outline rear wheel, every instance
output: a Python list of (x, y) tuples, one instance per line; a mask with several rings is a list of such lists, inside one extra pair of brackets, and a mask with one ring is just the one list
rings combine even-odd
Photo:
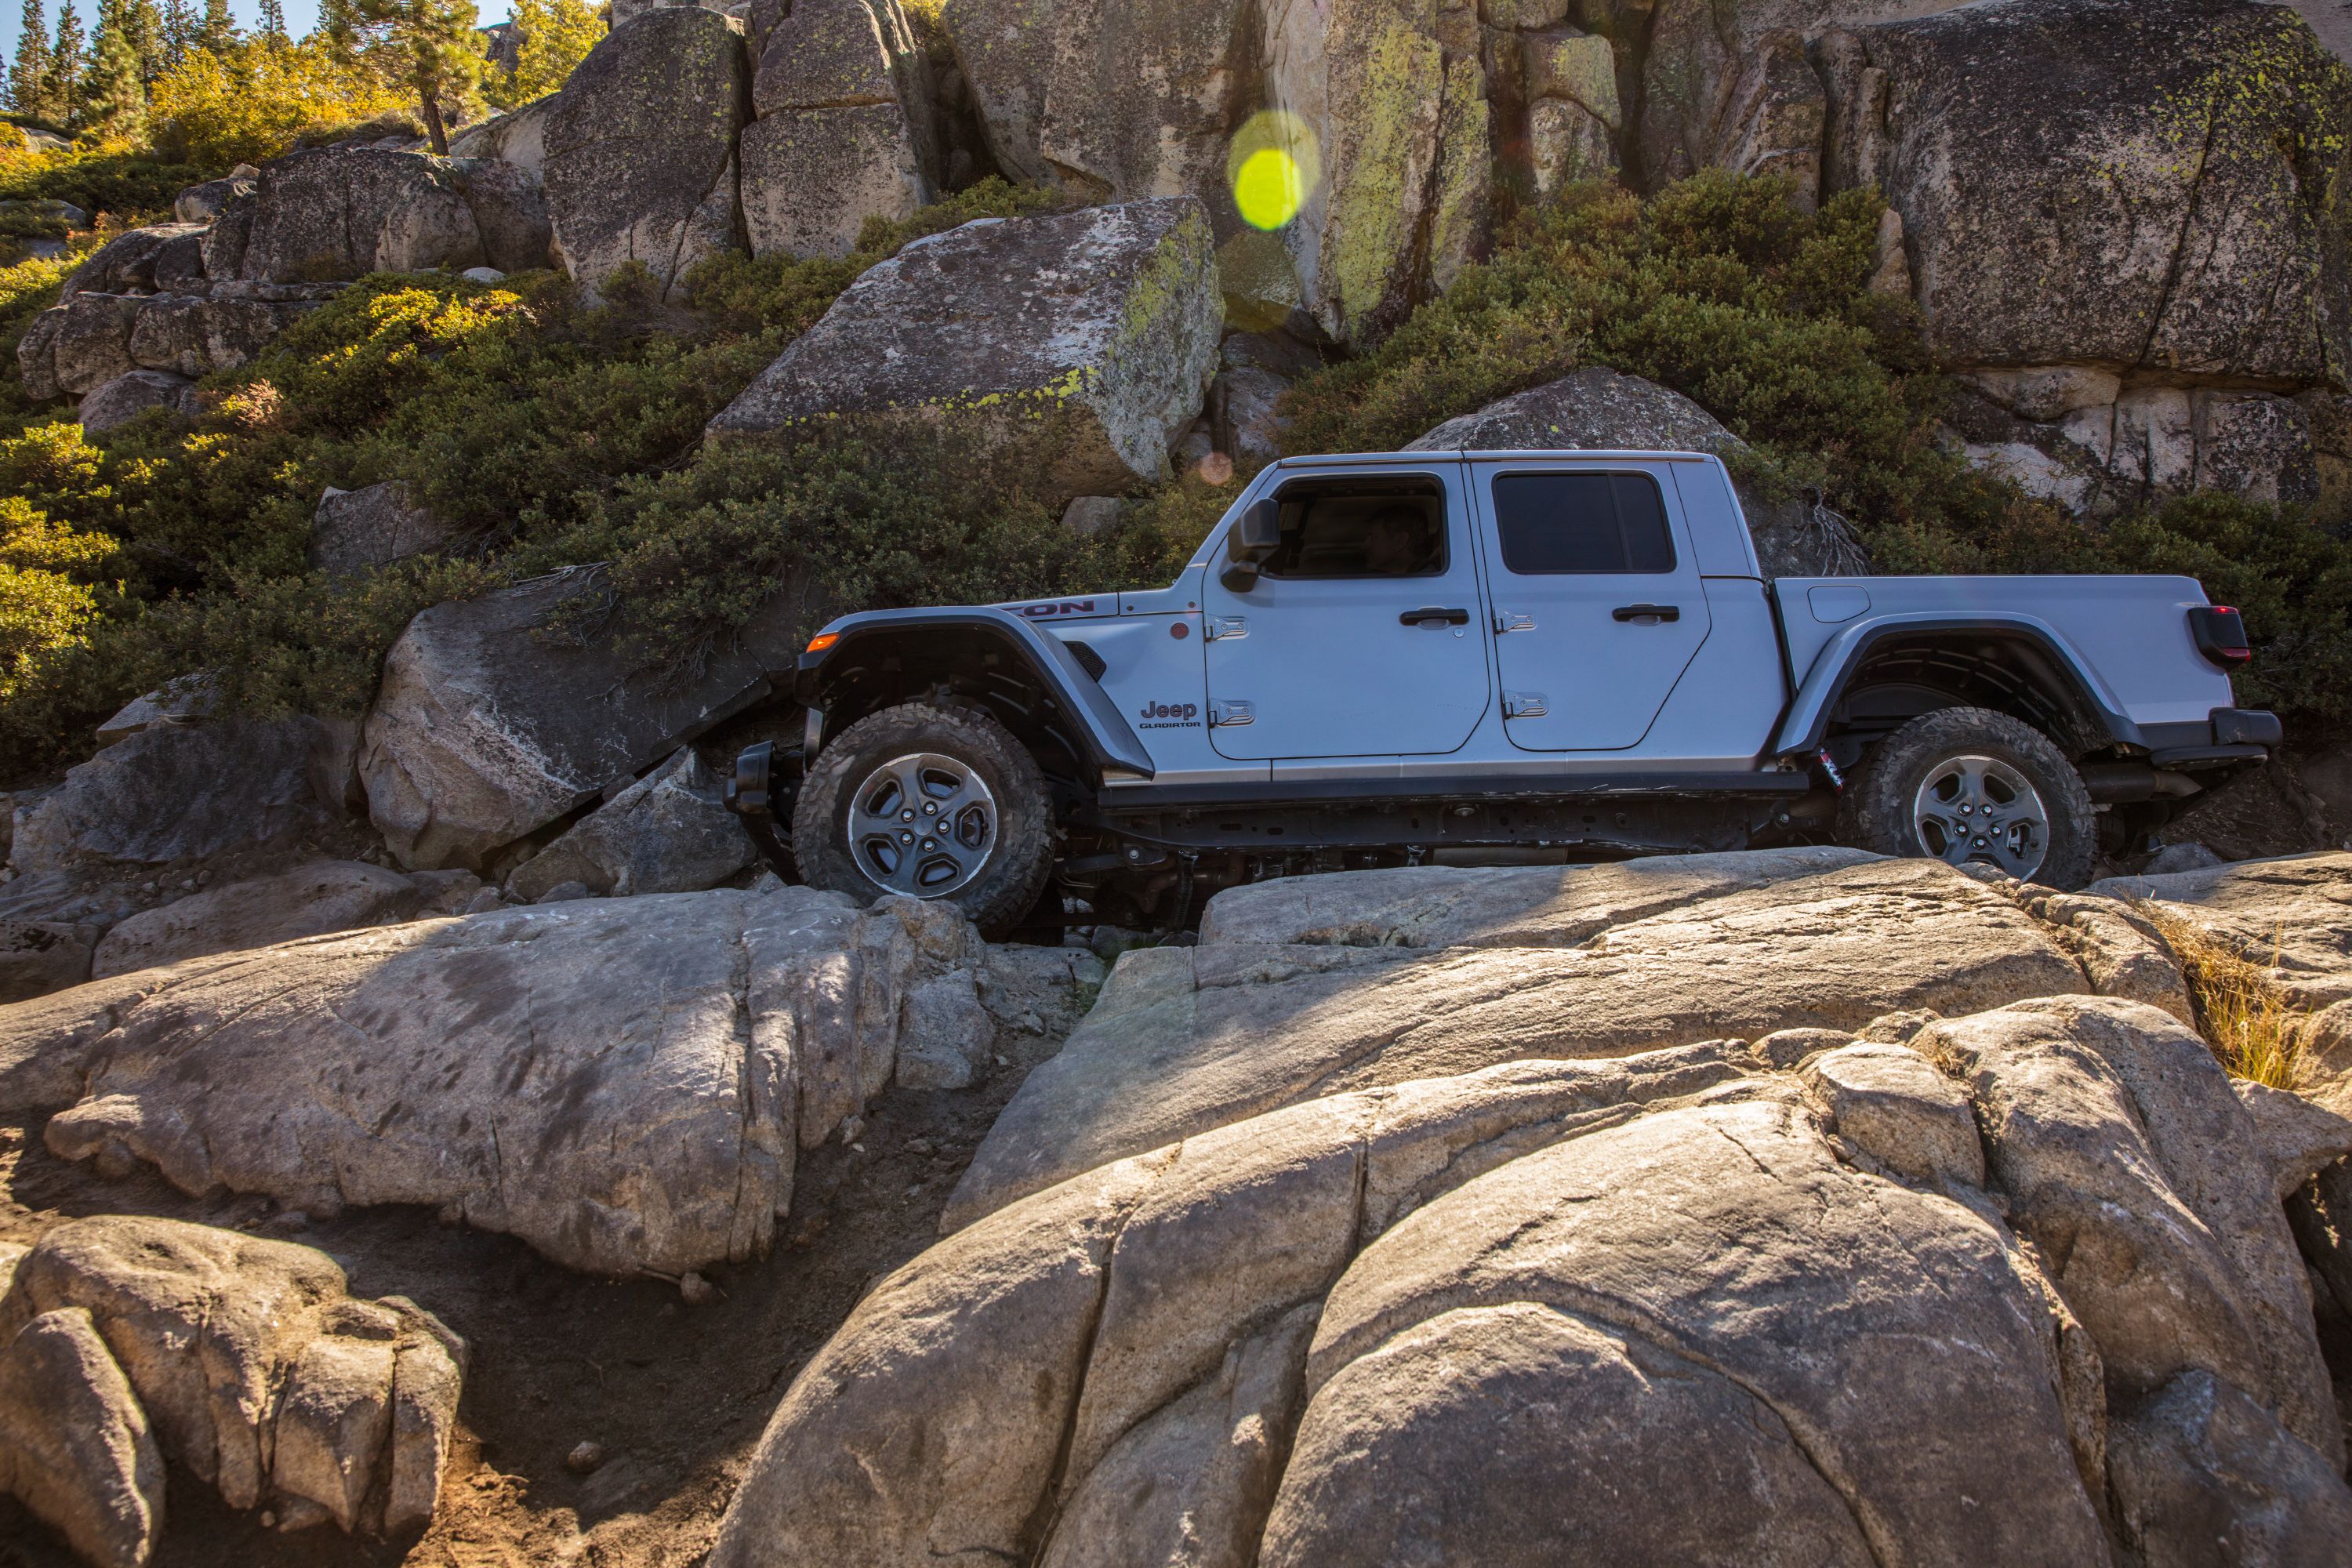
[(1956, 865), (1984, 864), (2017, 879), (2064, 889), (2080, 888), (2089, 878), (2096, 847), (2096, 816), (2080, 774), (2045, 735), (2014, 718), (1985, 709), (1952, 708), (1924, 714), (1888, 735), (1858, 771), (1841, 802), (1840, 841), (1888, 855), (1935, 858)]
[(1034, 761), (1003, 726), (982, 712), (916, 701), (883, 710), (854, 724), (819, 754), (798, 795), (792, 826), (794, 854), (808, 884), (867, 900), (888, 894), (953, 902), (990, 937), (999, 936), (1027, 916), (1052, 874), (1053, 843), (1051, 801)]

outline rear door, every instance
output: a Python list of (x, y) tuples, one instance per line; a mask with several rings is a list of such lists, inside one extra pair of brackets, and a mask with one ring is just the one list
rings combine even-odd
[(1668, 463), (1642, 461), (1559, 463), (1513, 460), (1472, 464), (1507, 734), (1514, 746), (1531, 751), (1601, 751), (1631, 749), (1642, 741), (1710, 630), (1709, 614), (1696, 555)]
[(1207, 572), (1202, 602), (1212, 744), (1226, 759), (1247, 760), (1443, 753), (1460, 749), (1484, 716), (1492, 700), (1472, 525), (1458, 458), (1432, 458), (1423, 462), (1300, 476), (1279, 489), (1283, 544), (1245, 592), (1223, 585), (1219, 560)]

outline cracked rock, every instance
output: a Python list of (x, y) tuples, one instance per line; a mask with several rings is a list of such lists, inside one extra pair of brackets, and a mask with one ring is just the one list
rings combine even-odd
[(667, 299), (684, 272), (706, 258), (740, 247), (736, 144), (749, 109), (750, 72), (740, 22), (697, 5), (653, 9), (614, 28), (583, 59), (558, 95), (544, 131), (543, 173), (555, 243), (570, 276), (593, 288), (627, 263), (638, 263), (650, 273), (656, 298)]
[[(347, 1531), (402, 1531), (430, 1521), (455, 1425), (465, 1346), (430, 1314), (401, 1297), (369, 1302), (347, 1296), (342, 1270), (321, 1252), (197, 1225), (131, 1215), (66, 1221), (48, 1230), (18, 1264), (0, 1311), (0, 1388), (19, 1374), (28, 1342), (57, 1344), (44, 1375), (56, 1400), (18, 1415), (18, 1442), (84, 1456), (58, 1477), (112, 1478), (106, 1525), (113, 1542), (152, 1541), (163, 1499), (161, 1454), (240, 1509), (272, 1506), (283, 1513), (320, 1512)], [(8, 1414), (0, 1414), (0, 1460), (7, 1449)], [(142, 1552), (92, 1560), (142, 1563)]]
[(117, 1173), (150, 1162), (183, 1191), (260, 1193), (316, 1216), (362, 1205), (418, 1204), (522, 1239), (560, 1264), (600, 1275), (665, 1274), (762, 1254), (791, 1202), (796, 1149), (821, 1142), (891, 1084), (913, 993), (936, 975), (983, 967), (987, 952), (971, 927), (945, 907), (889, 900), (865, 912), (841, 897), (796, 888), (764, 896), (731, 891), (577, 901), (308, 938), (284, 946), (188, 960), (0, 1010), (0, 1106), (58, 1108), (45, 1133), (51, 1152)]

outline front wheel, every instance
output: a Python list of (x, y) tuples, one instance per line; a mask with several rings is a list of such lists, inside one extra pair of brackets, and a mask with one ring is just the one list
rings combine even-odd
[(1955, 865), (1984, 864), (2017, 879), (2063, 889), (2078, 889), (2089, 879), (2096, 846), (2096, 816), (2081, 776), (2047, 736), (2014, 718), (1986, 709), (1955, 708), (1930, 712), (1908, 722), (1881, 742), (1853, 779), (1841, 804), (1839, 839), (1850, 845), (1888, 855), (1940, 858)]
[(999, 937), (1031, 912), (1051, 875), (1054, 846), (1050, 796), (1033, 758), (994, 718), (973, 710), (914, 701), (877, 711), (854, 724), (819, 754), (798, 795), (792, 824), (794, 856), (808, 884), (867, 900), (888, 893), (953, 902), (989, 937)]

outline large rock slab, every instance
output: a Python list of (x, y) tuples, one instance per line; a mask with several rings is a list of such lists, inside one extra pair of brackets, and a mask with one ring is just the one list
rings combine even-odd
[[(2128, 1001), (2056, 999), (1938, 1024), (1919, 1052), (1847, 1047), (1834, 1132), (1786, 1070), (1800, 1037), (1601, 1061), (1528, 1061), (1302, 1102), (1091, 1170), (978, 1220), (880, 1283), (785, 1393), (721, 1526), (713, 1567), (939, 1558), (1326, 1564), (1549, 1561), (1565, 1538), (1614, 1559), (1783, 1563), (2103, 1563), (2118, 1550), (2200, 1563), (2210, 1531), (2308, 1554), (2352, 1500), (2329, 1458), (2300, 1437), (2273, 1401), (2193, 1364), (2147, 1388), (2133, 1369), (2179, 1304), (2096, 1239), (2053, 1234), (2045, 1183), (2020, 1151), (2064, 1147), (2058, 1123), (2021, 1110), (2025, 1063), (2063, 1058), (2123, 1091), (2139, 1156), (2105, 1160), (2084, 1216), (2172, 1209), (2210, 1237), (2201, 1289), (2248, 1289), (2259, 1208), (2279, 1220), (2252, 1131), (2209, 1055), (2170, 1018)], [(1875, 1157), (1901, 1146), (1895, 1100), (1988, 1118), (1992, 1158), (1890, 1174)], [(2078, 1310), (2115, 1286), (2131, 1300)]]
[[(2091, 991), (2089, 980), (2047, 930), (2008, 898), (1937, 862), (1861, 860), (1844, 850), (1807, 850), (1637, 862), (1623, 868), (1508, 874), (1486, 893), (1465, 898), (1460, 872), (1356, 872), (1213, 900), (1201, 946), (1141, 951), (1123, 957), (1096, 1008), (1056, 1058), (1035, 1069), (992, 1128), (942, 1217), (950, 1227), (1089, 1168), (1305, 1099), (1529, 1058), (1617, 1058), (1664, 1046), (1808, 1026), (1853, 1030), (1891, 1011), (1972, 1012), (2030, 997)], [(1396, 931), (1463, 944), (1429, 950), (1376, 944)], [(1422, 911), (1403, 908), (1419, 878), (1429, 900)], [(1244, 911), (1227, 925), (1226, 899)]]
[[(1282, 1360), (1290, 1308), (1319, 1300), (1358, 1245), (1413, 1205), (1504, 1158), (1515, 1138), (1546, 1139), (1556, 1124), (1623, 1118), (1630, 1106), (1737, 1076), (1719, 1054), (1685, 1053), (1630, 1063), (1527, 1063), (1382, 1095), (1341, 1096), (1088, 1173), (954, 1235), (878, 1284), (791, 1388), (768, 1428), (710, 1559), (715, 1568), (803, 1562), (904, 1562), (931, 1555), (1025, 1556), (1064, 1445), (1072, 1485), (1099, 1470), (1107, 1486), (1132, 1478), (1156, 1448), (1190, 1441), (1242, 1387), (1219, 1387), (1227, 1359), (1261, 1368), (1256, 1392), (1276, 1395), (1273, 1426), (1285, 1426)], [(1163, 1560), (1189, 1539), (1254, 1539), (1270, 1490), (1208, 1492), (1213, 1477), (1187, 1477), (1197, 1508), (1135, 1561)], [(1215, 1394), (1192, 1404), (1178, 1432), (1150, 1420), (1205, 1383)], [(1229, 1488), (1254, 1473), (1245, 1453), (1223, 1473)], [(1272, 1345), (1245, 1347), (1270, 1322)], [(1079, 1527), (1097, 1510), (1082, 1493)], [(1129, 1519), (1132, 1542), (1150, 1521)]]
[(928, 85), (908, 18), (896, 0), (803, 0), (769, 32), (751, 92), (759, 120), (744, 129), (740, 142), (742, 206), (752, 254), (845, 257), (853, 249), (866, 218), (907, 218), (934, 194), (921, 154), (930, 139)]
[[(123, 232), (89, 254), (60, 287), (60, 299), (68, 299), (77, 294), (129, 295), (152, 293), (168, 288), (176, 272), (185, 272), (185, 247), (205, 232), (205, 223), (184, 222), (150, 226)], [(159, 280), (158, 267), (164, 268), (164, 279)]]
[(183, 418), (192, 417), (201, 410), (194, 384), (188, 378), (165, 371), (143, 369), (131, 371), (90, 391), (83, 399), (77, 412), (86, 436), (99, 436), (110, 433), (152, 409), (161, 409)]
[(130, 736), (68, 772), (62, 786), (45, 795), (16, 824), (11, 859), (20, 870), (35, 874), (91, 864), (156, 865), (198, 859), (233, 849), (274, 844), (338, 820), (341, 802), (324, 799), (313, 782), (319, 763), (334, 744), (331, 728), (313, 719), (297, 718), (280, 721), (232, 720), (205, 724), (161, 726)]
[(1975, 1105), (1991, 1178), (2011, 1198), (2011, 1224), (2047, 1258), (2052, 1281), (2099, 1345), (2108, 1387), (2118, 1404), (2149, 1397), (2185, 1370), (2205, 1371), (2242, 1390), (2340, 1470), (2344, 1432), (2315, 1331), (2309, 1285), (2280, 1202), (2262, 1136), (2204, 1041), (2179, 1021), (2131, 1002), (2049, 998), (1932, 1026), (1916, 1043), (1961, 1074)]
[(656, 8), (614, 28), (579, 64), (558, 97), (544, 130), (542, 168), (555, 242), (572, 277), (594, 287), (628, 262), (641, 263), (653, 276), (659, 297), (667, 299), (683, 272), (703, 258), (740, 246), (736, 143), (749, 110), (750, 67), (740, 21), (695, 5)]
[(0, 1012), (0, 1105), (59, 1107), (46, 1133), (52, 1152), (115, 1171), (148, 1160), (184, 1190), (259, 1192), (314, 1213), (351, 1205), (426, 1204), (483, 1228), (510, 1232), (564, 1266), (605, 1275), (680, 1271), (763, 1252), (790, 1202), (796, 1147), (817, 1143), (891, 1083), (909, 994), (938, 974), (987, 967), (976, 933), (945, 907), (895, 900), (862, 912), (842, 898), (793, 888), (768, 897), (735, 891), (572, 902), (331, 935), (110, 979)]
[(766, 670), (789, 668), (799, 646), (794, 631), (819, 606), (799, 587), (781, 592), (729, 648), (712, 658), (698, 676), (682, 683), (624, 658), (606, 640), (565, 630), (562, 616), (594, 605), (604, 590), (598, 572), (579, 568), (420, 613), (392, 647), (375, 700), (362, 725), (359, 766), (373, 821), (404, 867), (482, 868), (490, 853), (590, 802), (609, 786), (628, 779), (725, 715), (740, 698), (763, 695)]
[(2018, 0), (1854, 29), (1816, 46), (1831, 97), (1831, 184), (1877, 184), (1902, 216), (1912, 278), (1935, 344), (1948, 361), (1970, 365), (2085, 364), (2318, 383), (2352, 355), (2352, 302), (2347, 300), (2336, 195), (2352, 147), (2352, 79), (2290, 9), (2242, 0)]
[(167, 965), (189, 958), (271, 946), (302, 937), (457, 913), (482, 889), (479, 881), (465, 872), (404, 874), (364, 862), (327, 860), (278, 874), (208, 889), (120, 921), (100, 940), (85, 977), (104, 978)]
[(1224, 189), (1227, 150), (1234, 118), (1236, 50), (1255, 23), (1254, 0), (1214, 0), (1181, 7), (1104, 5), (1100, 0), (948, 0), (940, 14), (992, 150), (1009, 174), (1034, 183), (1059, 183), (1083, 197), (1125, 200), (1189, 194), (1223, 209), (1229, 233), (1233, 209)]
[(1196, 416), (1215, 368), (1222, 308), (1210, 230), (1201, 205), (1183, 198), (1131, 203), (1050, 216), (981, 221), (917, 242), (866, 273), (707, 427), (711, 438), (775, 436), (837, 414), (949, 421), (998, 443), (1043, 439), (1049, 480), (1066, 495), (1118, 493), (1166, 477), (1168, 442)]
[(34, 1414), (36, 1437), (57, 1448), (96, 1446), (113, 1429), (109, 1468), (134, 1489), (109, 1512), (117, 1540), (141, 1527), (151, 1542), (162, 1500), (159, 1451), (238, 1509), (271, 1504), (294, 1526), (331, 1519), (347, 1532), (405, 1531), (430, 1521), (455, 1427), (466, 1346), (433, 1316), (401, 1297), (373, 1301), (349, 1297), (342, 1269), (323, 1252), (196, 1225), (140, 1216), (107, 1215), (57, 1225), (19, 1262), (0, 1303), (1, 1365), (45, 1325), (65, 1325), (91, 1395), (104, 1394), (107, 1425), (77, 1431), (69, 1403)]
[[(162, 293), (139, 303), (131, 325), (127, 353), (138, 365), (193, 378), (248, 363), (275, 336), (317, 305), (316, 300), (272, 300), (183, 292)], [(288, 286), (288, 292), (328, 292), (324, 287)]]
[[(2179, 1334), (2183, 1300), (2259, 1297), (2294, 1267), (2254, 1131), (2209, 1054), (2168, 1016), (2126, 1000), (2051, 998), (1933, 1025), (1916, 1051), (1815, 1030), (1596, 1061), (1529, 1060), (1300, 1102), (1093, 1169), (982, 1217), (878, 1283), (785, 1392), (720, 1525), (711, 1568), (935, 1560), (1307, 1564), (1552, 1562), (1570, 1540), (1599, 1560), (1935, 1565), (2220, 1561), (2216, 1542), (2246, 1542), (2267, 1562), (2321, 1562), (2352, 1500), (2333, 1456), (2297, 1434), (2314, 1413), (2283, 1408), (2260, 1348), (2239, 1358), (2248, 1388), (2189, 1358), (2149, 1385), (2146, 1350)], [(1945, 1124), (1956, 1109), (1987, 1126), (1986, 1155), (1895, 1169), (1919, 1113)], [(2056, 1229), (2054, 1164), (2080, 1153), (2091, 1176), (2072, 1235)], [(2148, 1250), (2116, 1249), (2100, 1229), (2168, 1211), (2178, 1220)], [(2073, 1130), (2097, 1126), (2137, 1142), (2097, 1159)]]
[[(1518, 1531), (1549, 1534), (1635, 1498), (1624, 1546), (1664, 1530), (1701, 1558), (1746, 1561), (1769, 1539), (1788, 1562), (2096, 1562), (2105, 1549), (2095, 1510), (2084, 1489), (2038, 1330), (2043, 1315), (1997, 1226), (1962, 1205), (1871, 1180), (1842, 1165), (1801, 1115), (1769, 1100), (1663, 1112), (1527, 1156), (1433, 1201), (1365, 1249), (1327, 1299), (1307, 1368), (1308, 1405), (1265, 1531), (1261, 1561), (1282, 1564), (1392, 1562), (1438, 1512), (1453, 1539), (1504, 1551)], [(1521, 1405), (1553, 1408), (1530, 1452), (1492, 1467), (1462, 1459), (1505, 1449)], [(1493, 1402), (1448, 1394), (1447, 1357), (1498, 1373)], [(1570, 1435), (1600, 1421), (1617, 1427), (1610, 1441)], [(1568, 1352), (1548, 1368), (1537, 1349)]]
[(1305, 195), (1297, 218), (1280, 229), (1309, 314), (1329, 334), (1349, 342), (1374, 336), (1401, 320), (1418, 291), (1448, 286), (1485, 237), (1495, 138), (1486, 69), (1477, 48), (1449, 47), (1437, 7), (1368, 0), (1278, 0), (1263, 14), (1265, 97), (1282, 116), (1267, 141), (1297, 160)]

